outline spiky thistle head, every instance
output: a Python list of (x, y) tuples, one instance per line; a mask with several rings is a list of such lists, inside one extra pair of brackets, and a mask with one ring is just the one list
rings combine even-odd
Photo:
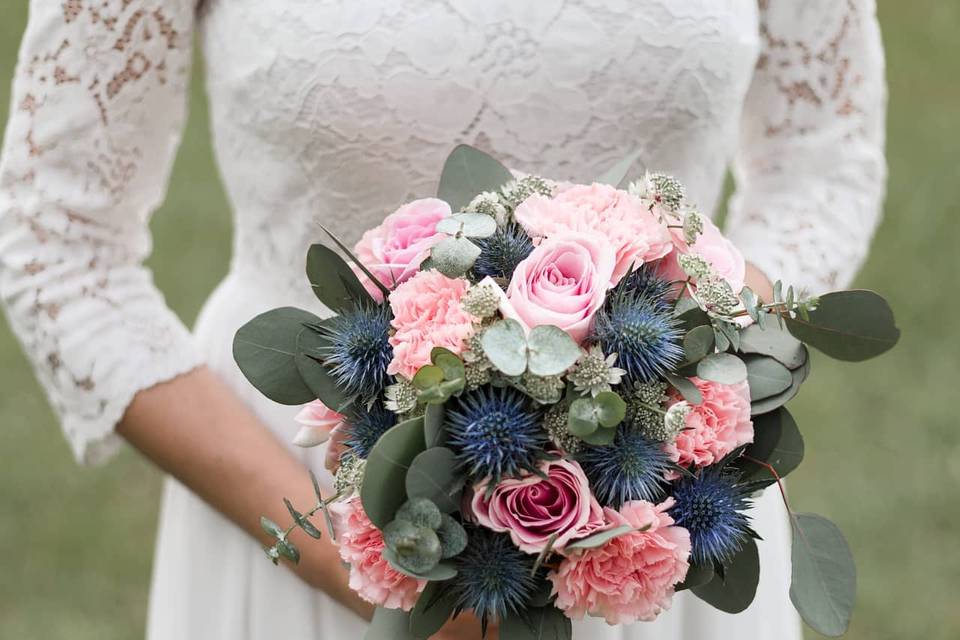
[(531, 239), (524, 229), (517, 223), (511, 221), (497, 229), (494, 234), (486, 238), (476, 238), (471, 240), (482, 250), (473, 265), (473, 273), (479, 279), (489, 276), (495, 278), (502, 278), (509, 279), (520, 262), (530, 255), (534, 247)]
[(328, 319), (321, 324), (321, 332), (328, 341), (328, 345), (322, 348), (323, 364), (328, 367), (338, 387), (349, 396), (357, 395), (363, 402), (377, 396), (390, 381), (386, 369), (394, 354), (388, 340), (390, 327), (390, 311), (387, 305), (370, 306), (361, 304), (353, 309)]
[(498, 533), (478, 526), (467, 527), (468, 541), (466, 549), (453, 560), (457, 573), (451, 582), (451, 594), (455, 603), (455, 612), (470, 609), (481, 619), (484, 630), (489, 621), (502, 619), (509, 613), (517, 613), (525, 609), (536, 588), (537, 581), (533, 573), (534, 557), (519, 550), (513, 543), (508, 534)]
[(643, 288), (633, 289), (619, 286), (609, 295), (606, 305), (596, 314), (592, 340), (600, 345), (604, 353), (618, 353), (618, 366), (625, 370), (628, 379), (634, 382), (654, 382), (675, 369), (683, 357), (681, 325), (659, 296), (653, 295)]
[(747, 487), (739, 484), (736, 475), (718, 464), (703, 469), (695, 476), (684, 476), (674, 484), (672, 495), (676, 502), (669, 512), (678, 526), (686, 528), (691, 535), (691, 561), (697, 565), (722, 564), (730, 560), (754, 534), (750, 526), (750, 520), (745, 512), (751, 505)]
[(541, 413), (523, 393), (511, 388), (494, 388), (489, 386), (463, 393), (447, 410), (445, 420), (449, 443), (469, 475), (474, 478), (492, 477), (495, 484), (504, 476), (517, 476), (526, 471), (534, 471), (548, 441), (546, 434), (540, 425)]
[(669, 457), (664, 451), (661, 444), (644, 436), (640, 431), (625, 425), (621, 425), (611, 446), (584, 445), (576, 457), (591, 483), (595, 494), (602, 504), (616, 508), (631, 500), (643, 500), (656, 503), (662, 498), (666, 484), (665, 476), (672, 466)]
[(641, 295), (648, 299), (657, 303), (664, 308), (672, 308), (671, 299), (675, 297), (676, 291), (676, 286), (661, 276), (658, 267), (650, 264), (645, 264), (629, 272), (617, 285), (610, 295), (615, 295), (619, 293), (628, 292), (634, 295)]
[(380, 402), (376, 401), (368, 405), (360, 405), (356, 404), (348, 411), (343, 424), (344, 434), (344, 445), (348, 452), (360, 458), (365, 459), (379, 439), (385, 432), (396, 424), (397, 416), (389, 410)]

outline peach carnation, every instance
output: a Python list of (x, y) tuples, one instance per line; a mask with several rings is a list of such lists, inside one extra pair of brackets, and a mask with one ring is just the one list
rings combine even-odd
[(348, 500), (333, 503), (330, 508), (342, 560), (350, 565), (349, 574), (349, 587), (370, 603), (389, 609), (411, 610), (417, 601), (418, 595), (426, 587), (426, 581), (414, 579), (394, 569), (383, 557), (384, 541), (381, 531), (374, 526), (365, 513), (358, 496)]
[(587, 614), (603, 617), (609, 625), (628, 624), (638, 621), (651, 621), (671, 606), (676, 584), (684, 579), (688, 570), (691, 546), (689, 531), (676, 525), (667, 512), (675, 502), (670, 498), (658, 505), (643, 501), (631, 501), (624, 504), (619, 511), (606, 507), (603, 512), (611, 528), (627, 524), (639, 530), (619, 536), (596, 548), (575, 552), (563, 560), (558, 569), (548, 575), (556, 595), (556, 605), (570, 618), (579, 619)]
[[(753, 441), (754, 433), (750, 411), (751, 407), (749, 389), (746, 381), (730, 386), (694, 377), (690, 379), (703, 395), (703, 402), (699, 405), (690, 404), (691, 410), (686, 417), (686, 428), (678, 434), (675, 441), (666, 445), (667, 452), (681, 465), (707, 466), (717, 462), (737, 448)], [(680, 397), (674, 394), (674, 403), (680, 401)]]
[(387, 373), (412, 378), (419, 368), (430, 363), (430, 353), (434, 347), (444, 347), (457, 354), (463, 352), (465, 341), (473, 334), (475, 318), (463, 309), (461, 302), (469, 284), (463, 279), (451, 279), (434, 270), (420, 272), (396, 288), (389, 296), (389, 301), (394, 317), (391, 323), (396, 331), (389, 341), (393, 348), (393, 359), (387, 369)]

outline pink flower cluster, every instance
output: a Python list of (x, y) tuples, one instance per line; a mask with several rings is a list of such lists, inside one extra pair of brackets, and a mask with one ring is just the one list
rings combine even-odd
[[(694, 377), (690, 379), (702, 394), (703, 402), (699, 405), (691, 405), (692, 410), (686, 417), (687, 428), (679, 433), (674, 442), (667, 445), (667, 450), (676, 462), (684, 466), (707, 466), (719, 461), (737, 448), (753, 441), (754, 434), (751, 416), (750, 392), (746, 381), (733, 385), (726, 385)], [(680, 400), (679, 395), (674, 394), (674, 403)]]

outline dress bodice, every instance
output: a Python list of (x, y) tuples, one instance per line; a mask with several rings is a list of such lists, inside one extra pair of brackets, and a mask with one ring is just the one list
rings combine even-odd
[(679, 176), (705, 212), (716, 208), (725, 172), (731, 166), (737, 183), (727, 230), (748, 258), (772, 277), (816, 291), (849, 282), (865, 254), (883, 194), (883, 59), (873, 0), (537, 0), (351, 0), (205, 0), (198, 11), (195, 0), (31, 0), (30, 22), (22, 44), (0, 168), (0, 297), (80, 460), (95, 460), (111, 447), (113, 429), (134, 394), (202, 362), (189, 333), (165, 304), (142, 263), (150, 250), (148, 217), (161, 202), (183, 125), (194, 32), (201, 33), (216, 155), (235, 215), (233, 270), (257, 273), (263, 286), (301, 290), (303, 250), (319, 237), (318, 220), (350, 242), (408, 198), (433, 194), (443, 159), (454, 144), (466, 142), (490, 151), (514, 169), (585, 182), (633, 150), (640, 151), (640, 165)]

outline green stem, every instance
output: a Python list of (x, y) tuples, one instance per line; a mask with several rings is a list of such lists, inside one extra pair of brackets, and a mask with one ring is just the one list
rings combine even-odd
[[(333, 496), (322, 501), (318, 501), (317, 505), (307, 512), (301, 514), (305, 519), (313, 516), (318, 512), (325, 509), (330, 504), (340, 499), (346, 492), (341, 491)], [(286, 539), (299, 525), (295, 522), (286, 529), (283, 535), (283, 539)]]

